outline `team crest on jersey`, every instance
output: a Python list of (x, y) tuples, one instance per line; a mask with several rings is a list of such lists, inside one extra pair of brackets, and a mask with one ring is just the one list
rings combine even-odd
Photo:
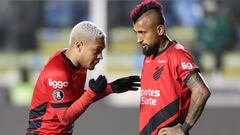
[(54, 100), (59, 101), (63, 100), (64, 98), (64, 92), (61, 90), (56, 90), (53, 92), (53, 96)]
[(156, 68), (154, 73), (153, 76), (154, 80), (158, 80), (160, 77), (160, 76), (162, 73), (164, 66), (160, 67), (162, 68), (158, 67)]

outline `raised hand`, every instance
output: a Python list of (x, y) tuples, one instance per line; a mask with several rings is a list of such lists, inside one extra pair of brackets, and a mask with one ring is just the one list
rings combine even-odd
[(93, 79), (89, 80), (89, 86), (92, 90), (93, 91), (96, 93), (100, 93), (104, 92), (107, 86), (107, 81), (105, 76), (101, 75), (100, 74), (96, 80)]
[(140, 88), (140, 77), (138, 76), (127, 76), (129, 77), (124, 77), (116, 80), (111, 83), (110, 84), (112, 88), (113, 93), (122, 93), (130, 90), (133, 91), (137, 91), (138, 89), (139, 86)]

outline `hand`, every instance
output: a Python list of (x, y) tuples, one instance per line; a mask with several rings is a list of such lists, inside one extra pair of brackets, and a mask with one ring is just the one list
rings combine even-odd
[(107, 86), (107, 81), (105, 76), (101, 75), (100, 74), (96, 80), (92, 79), (89, 81), (89, 86), (92, 90), (93, 91), (96, 93), (100, 93), (104, 92)]
[(157, 135), (185, 135), (185, 134), (182, 129), (182, 125), (181, 124), (177, 124), (177, 125), (172, 127), (168, 127), (160, 129)]
[(127, 76), (129, 77), (124, 77), (116, 80), (111, 83), (110, 84), (112, 88), (113, 93), (122, 93), (128, 91), (128, 90), (137, 91), (139, 86), (140, 86), (140, 77), (138, 76)]

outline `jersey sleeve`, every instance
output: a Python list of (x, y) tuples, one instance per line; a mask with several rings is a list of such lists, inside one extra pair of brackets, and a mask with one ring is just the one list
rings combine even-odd
[(175, 59), (175, 64), (176, 70), (178, 77), (176, 78), (180, 79), (186, 83), (193, 73), (198, 72), (200, 72), (198, 67), (194, 62), (192, 57), (188, 51), (184, 49), (179, 49), (178, 51), (177, 49), (175, 56), (174, 55)]
[(54, 108), (69, 107), (72, 103), (73, 97), (71, 84), (69, 75), (62, 71), (57, 72), (57, 70), (48, 74), (46, 78), (45, 79), (45, 84), (48, 94), (49, 102), (52, 106)]

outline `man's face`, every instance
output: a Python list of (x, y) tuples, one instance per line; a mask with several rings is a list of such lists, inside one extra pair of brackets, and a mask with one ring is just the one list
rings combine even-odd
[(99, 63), (100, 60), (103, 59), (102, 52), (105, 47), (105, 39), (103, 38), (97, 38), (94, 42), (90, 42), (88, 43), (83, 46), (83, 51), (82, 49), (83, 54), (81, 59), (83, 60), (81, 64), (81, 66), (82, 66), (90, 70), (93, 70), (94, 69), (96, 64)]
[(143, 52), (144, 55), (149, 56), (153, 54), (154, 52), (158, 50), (159, 40), (159, 38), (157, 32), (157, 26), (154, 26), (152, 20), (149, 18), (145, 17), (143, 18), (139, 18), (139, 19), (134, 25), (133, 23), (133, 28), (137, 35), (137, 42), (142, 46)]

